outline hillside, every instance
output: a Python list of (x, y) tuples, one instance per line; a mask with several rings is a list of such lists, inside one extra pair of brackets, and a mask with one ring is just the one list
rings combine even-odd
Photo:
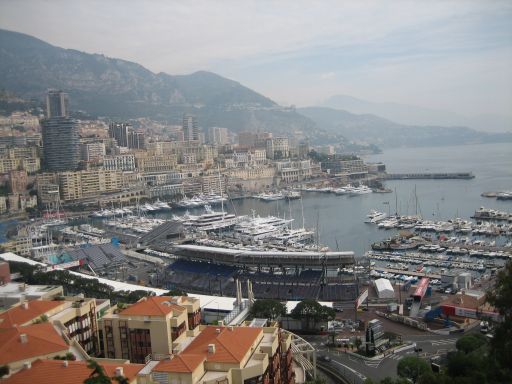
[(506, 141), (512, 141), (512, 133), (486, 133), (463, 127), (416, 126), (399, 124), (371, 114), (354, 114), (346, 111), (322, 107), (298, 108), (298, 112), (315, 121), (319, 128), (331, 133), (341, 134), (349, 140), (371, 143), (381, 147), (406, 147), (437, 146)]
[(8, 90), (25, 99), (43, 99), (47, 88), (63, 89), (70, 94), (72, 109), (82, 110), (91, 115), (122, 119), (145, 117), (179, 123), (184, 112), (196, 113), (201, 126), (224, 126), (236, 131), (255, 129), (269, 130), (279, 134), (289, 130), (310, 131), (315, 123), (291, 110), (283, 109), (271, 100), (234, 81), (222, 77), (213, 73), (201, 71), (189, 75), (175, 76), (163, 73), (155, 74), (138, 64), (97, 54), (91, 54), (75, 50), (59, 48), (25, 34), (0, 30), (0, 89)]

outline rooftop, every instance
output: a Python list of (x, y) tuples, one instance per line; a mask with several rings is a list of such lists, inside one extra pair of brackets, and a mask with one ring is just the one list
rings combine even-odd
[(148, 316), (165, 316), (170, 313), (175, 311), (180, 312), (186, 311), (186, 309), (179, 305), (175, 304), (175, 300), (173, 297), (165, 296), (148, 296), (150, 297), (145, 297), (140, 300), (119, 313), (121, 315)]
[[(225, 363), (240, 363), (256, 340), (263, 336), (263, 329), (251, 327), (228, 327), (206, 326), (199, 334), (184, 350), (181, 356), (192, 354), (204, 356), (209, 361)], [(215, 344), (215, 351), (212, 353), (208, 351), (210, 344)]]
[(188, 373), (192, 372), (201, 364), (206, 360), (206, 356), (203, 354), (188, 354), (184, 353), (184, 354), (175, 355), (171, 360), (164, 360), (160, 361), (158, 365), (154, 369), (154, 371), (161, 372)]
[(54, 353), (67, 352), (69, 347), (66, 343), (56, 331), (52, 325), (48, 323), (39, 324), (0, 330), (0, 365)]
[[(86, 366), (88, 362), (68, 361), (66, 365), (62, 360), (37, 360), (31, 364), (31, 369), (25, 369), (20, 371), (6, 379), (2, 380), (2, 384), (24, 384), (33, 382), (40, 384), (52, 384), (56, 383), (73, 384), (83, 384), (84, 380), (90, 376), (92, 370)], [(122, 368), (124, 377), (130, 382), (135, 378), (139, 371), (144, 368), (144, 364), (120, 364), (104, 363), (100, 362), (100, 365), (105, 369), (105, 373), (110, 377), (116, 376), (116, 368)]]
[(10, 328), (16, 325), (23, 325), (36, 319), (51, 310), (63, 305), (66, 302), (60, 301), (36, 300), (27, 301), (0, 314), (0, 328)]

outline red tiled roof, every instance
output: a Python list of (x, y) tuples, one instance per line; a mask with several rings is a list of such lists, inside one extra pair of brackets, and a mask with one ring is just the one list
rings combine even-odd
[(166, 296), (151, 296), (143, 298), (137, 302), (120, 312), (120, 315), (148, 316), (164, 316), (174, 311), (180, 312), (187, 311), (184, 307), (171, 303), (172, 297)]
[[(0, 329), (0, 365), (22, 360), (33, 358), (54, 353), (67, 352), (69, 347), (51, 324), (47, 323), (39, 324), (22, 327), (15, 327), (8, 329)], [(27, 340), (24, 344), (21, 340), (21, 334), (26, 334)]]
[(32, 321), (49, 311), (54, 309), (59, 306), (65, 303), (62, 301), (34, 300), (27, 302), (27, 308), (22, 304), (8, 310), (0, 314), (0, 328), (10, 328), (16, 325), (22, 325)]
[[(208, 326), (186, 347), (181, 356), (192, 354), (204, 356), (208, 361), (228, 363), (240, 363), (253, 344), (263, 333), (262, 328), (250, 327), (224, 327)], [(208, 353), (208, 344), (215, 344), (215, 353)], [(216, 332), (219, 328), (219, 333)]]
[(181, 354), (175, 356), (170, 360), (162, 360), (154, 369), (154, 371), (161, 372), (189, 373), (193, 372), (196, 368), (206, 360), (206, 357), (203, 355), (189, 354)]
[[(87, 362), (83, 361), (69, 361), (67, 367), (64, 366), (64, 362), (59, 360), (38, 360), (32, 363), (32, 368), (19, 371), (10, 377), (1, 381), (4, 384), (25, 384), (29, 383), (46, 384), (83, 384), (84, 380), (90, 376), (92, 370), (87, 367)], [(110, 377), (114, 377), (116, 368), (123, 367), (123, 376), (127, 378), (129, 382), (133, 380), (137, 374), (144, 366), (143, 364), (123, 364), (99, 363), (105, 369), (105, 373)]]

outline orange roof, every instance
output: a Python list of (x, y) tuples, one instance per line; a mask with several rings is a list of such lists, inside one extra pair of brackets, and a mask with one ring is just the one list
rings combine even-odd
[[(38, 360), (32, 363), (32, 368), (20, 371), (6, 379), (2, 380), (2, 384), (24, 384), (28, 383), (49, 384), (59, 383), (60, 384), (83, 384), (84, 380), (90, 376), (92, 370), (87, 367), (87, 362), (83, 361), (69, 361), (67, 367), (64, 366), (64, 362), (59, 360)], [(100, 364), (105, 369), (105, 373), (110, 377), (114, 377), (116, 368), (123, 367), (123, 376), (127, 378), (129, 382), (133, 380), (137, 374), (144, 366), (143, 364), (123, 364), (101, 363)]]
[(10, 328), (16, 325), (22, 325), (32, 321), (49, 311), (65, 303), (63, 301), (31, 300), (33, 301), (26, 302), (27, 308), (22, 304), (12, 308), (0, 314), (0, 328)]
[[(180, 356), (192, 354), (203, 355), (208, 361), (228, 363), (240, 363), (253, 344), (263, 333), (263, 329), (255, 327), (232, 327), (234, 328), (224, 327), (208, 326), (191, 342)], [(215, 344), (215, 353), (208, 353), (208, 344)], [(216, 332), (219, 328), (219, 333)]]
[[(63, 352), (64, 353), (68, 351), (68, 346), (51, 324), (47, 323), (39, 324), (0, 330), (0, 365), (22, 360), (50, 354)], [(21, 340), (21, 334), (26, 334), (27, 340), (24, 344)]]
[(204, 355), (188, 354), (179, 354), (181, 355), (176, 355), (170, 360), (162, 360), (156, 367), (155, 365), (154, 371), (161, 372), (188, 373), (192, 372), (201, 364), (207, 359)]
[(149, 297), (145, 297), (143, 298), (126, 309), (120, 312), (120, 315), (151, 316), (164, 316), (174, 311), (182, 312), (187, 310), (184, 307), (171, 303), (172, 297), (166, 296), (151, 296)]

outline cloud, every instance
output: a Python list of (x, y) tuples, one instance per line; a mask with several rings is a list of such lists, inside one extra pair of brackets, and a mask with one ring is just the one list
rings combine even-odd
[[(452, 97), (438, 97), (445, 106), (463, 111), (477, 107), (480, 113), (499, 109), (490, 101), (502, 98), (498, 104), (512, 103), (509, 90), (512, 64), (509, 60), (501, 65), (493, 60), (508, 60), (512, 51), (512, 3), (508, 1), (398, 1), (388, 2), (377, 0), (348, 1), (324, 0), (319, 2), (303, 0), (274, 1), (266, 0), (201, 0), (195, 1), (161, 0), (133, 1), (99, 0), (77, 1), (55, 0), (50, 1), (30, 0), (0, 1), (0, 27), (27, 33), (59, 46), (104, 54), (137, 62), (156, 72), (163, 71), (173, 74), (188, 73), (198, 70), (212, 70), (253, 87), (271, 97), (299, 104), (323, 99), (333, 93), (352, 93), (374, 99), (386, 97), (423, 102), (441, 89)], [(484, 93), (467, 89), (477, 85), (486, 89)], [(486, 83), (499, 87), (493, 91)], [(431, 98), (429, 103), (438, 103)]]

